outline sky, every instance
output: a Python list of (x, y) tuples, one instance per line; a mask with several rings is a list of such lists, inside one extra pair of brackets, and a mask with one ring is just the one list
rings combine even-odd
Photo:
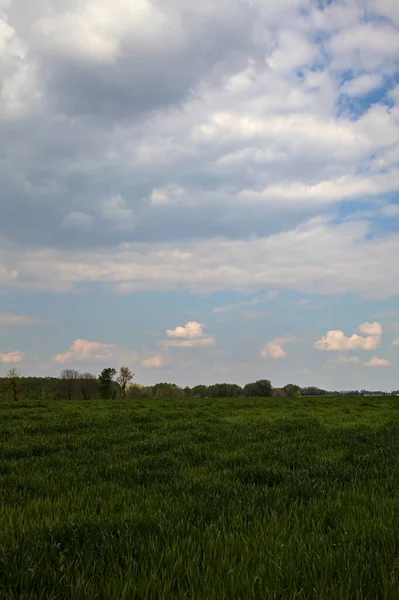
[(15, 365), (23, 375), (58, 376), (65, 367), (98, 374), (103, 367), (127, 365), (135, 372), (135, 380), (146, 385), (168, 380), (183, 386), (226, 381), (240, 383), (267, 378), (277, 387), (289, 382), (332, 389), (399, 389), (399, 2), (393, 0), (204, 0), (199, 3), (178, 0), (0, 0), (0, 376)]

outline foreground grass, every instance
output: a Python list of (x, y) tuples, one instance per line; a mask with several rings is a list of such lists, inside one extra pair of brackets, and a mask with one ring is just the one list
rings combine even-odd
[(212, 600), (235, 599), (399, 599), (399, 398), (317, 398), (313, 399), (156, 400), (152, 401), (20, 404), (0, 404), (0, 599), (197, 599)]

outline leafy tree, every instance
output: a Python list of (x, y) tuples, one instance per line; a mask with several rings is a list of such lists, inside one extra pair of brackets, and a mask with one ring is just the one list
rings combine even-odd
[(273, 388), (272, 393), (272, 397), (276, 398), (280, 398), (288, 396), (287, 395), (284, 390), (284, 388)]
[(119, 374), (116, 381), (120, 386), (122, 390), (122, 394), (125, 399), (126, 396), (126, 387), (129, 382), (133, 379), (134, 375), (135, 374), (131, 372), (128, 367), (123, 367), (123, 365), (120, 369)]
[(180, 387), (175, 384), (165, 382), (161, 382), (152, 386), (152, 392), (157, 398), (164, 397), (173, 397), (182, 396), (184, 393)]
[(207, 396), (208, 394), (208, 390), (207, 386), (203, 385), (198, 385), (193, 388), (192, 389), (192, 394), (193, 396), (197, 396), (202, 398)]
[(246, 384), (244, 387), (243, 392), (244, 396), (253, 397), (272, 397), (272, 386), (270, 380), (258, 380), (258, 381)]
[(236, 397), (242, 395), (242, 388), (236, 384), (222, 383), (218, 383), (208, 387), (207, 392), (207, 397), (219, 398)]
[(298, 385), (293, 384), (287, 384), (282, 388), (284, 392), (286, 397), (300, 397), (302, 392), (301, 389)]
[(11, 389), (14, 401), (18, 401), (18, 394), (20, 385), (20, 381), (21, 375), (15, 367), (13, 367), (8, 370), (6, 377), (8, 381), (9, 386)]
[(84, 373), (79, 376), (80, 391), (83, 399), (88, 400), (94, 396), (98, 393), (98, 381), (96, 376), (90, 373)]
[(99, 377), (100, 391), (100, 395), (103, 399), (107, 399), (111, 398), (112, 392), (113, 383), (113, 379), (117, 372), (115, 368), (104, 368), (101, 373)]

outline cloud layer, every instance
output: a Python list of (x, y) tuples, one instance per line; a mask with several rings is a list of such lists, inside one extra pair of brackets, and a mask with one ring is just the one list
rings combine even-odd
[[(314, 2), (307, 0), (204, 0), (200, 3), (159, 0), (61, 0), (54, 2), (0, 1), (0, 179), (0, 285), (5, 303), (0, 322), (2, 335), (2, 350), (18, 347), (29, 357), (35, 352), (28, 327), (48, 302), (56, 328), (48, 328), (49, 352), (40, 338), (38, 355), (53, 355), (52, 365), (89, 362), (96, 369), (102, 361), (138, 361), (149, 374), (154, 367), (176, 370), (196, 355), (207, 373), (227, 378), (242, 369), (257, 376), (247, 358), (250, 340), (262, 373), (266, 358), (286, 358), (269, 363), (280, 377), (288, 364), (300, 377), (302, 354), (287, 351), (287, 330), (300, 345), (306, 336), (309, 364), (320, 365), (324, 355), (315, 351), (374, 351), (383, 341), (377, 323), (365, 323), (356, 331), (357, 322), (340, 316), (362, 314), (358, 322), (375, 314), (375, 303), (395, 303), (399, 290), (397, 259), (399, 255), (399, 4), (391, 0), (337, 0)], [(96, 336), (94, 318), (111, 326), (110, 312), (132, 326), (108, 335), (113, 344), (105, 344), (106, 326)], [(89, 308), (90, 328), (80, 310), (95, 289), (96, 310)], [(296, 315), (285, 309), (286, 300), (297, 307), (301, 296), (311, 310)], [(316, 313), (321, 302), (343, 303), (333, 315)], [(155, 321), (158, 338), (150, 349), (145, 328), (152, 329)], [(140, 309), (140, 324), (132, 318), (130, 302)], [(127, 329), (135, 341), (137, 351), (128, 350)], [(381, 319), (384, 330), (392, 334), (393, 324)], [(347, 331), (327, 328), (345, 321)], [(355, 366), (355, 357), (350, 353), (346, 365)], [(379, 376), (377, 369), (364, 370), (371, 376)], [(217, 342), (221, 355), (211, 355)], [(141, 291), (149, 301), (140, 304)]]

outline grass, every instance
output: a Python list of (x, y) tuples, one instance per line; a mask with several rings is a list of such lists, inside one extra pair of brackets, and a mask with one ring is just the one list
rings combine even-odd
[(199, 399), (143, 400), (107, 402), (0, 403), (0, 599), (11, 599), (177, 599), (207, 600), (240, 599), (399, 599), (399, 398), (238, 399)]

